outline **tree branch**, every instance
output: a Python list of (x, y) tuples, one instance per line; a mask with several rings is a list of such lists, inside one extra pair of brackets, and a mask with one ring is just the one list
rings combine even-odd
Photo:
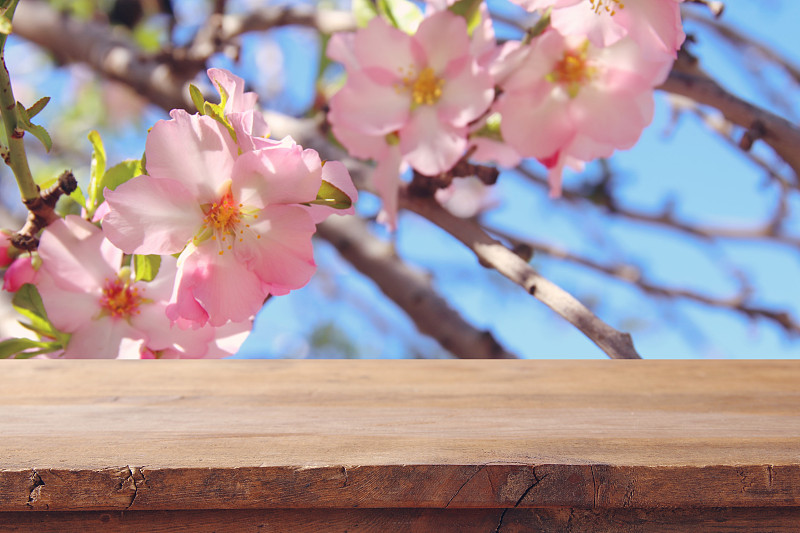
[(746, 129), (746, 134), (752, 136), (751, 140), (760, 139), (770, 145), (781, 158), (789, 164), (800, 182), (800, 129), (788, 121), (739, 98), (730, 93), (711, 78), (689, 70), (677, 62), (667, 80), (658, 88), (662, 90), (687, 97), (701, 104), (716, 108), (731, 122)]
[(516, 357), (501, 346), (489, 331), (479, 331), (471, 325), (440, 296), (435, 291), (428, 276), (404, 263), (395, 253), (392, 246), (370, 234), (364, 221), (354, 217), (333, 217), (318, 226), (317, 234), (334, 245), (341, 255), (357, 269), (369, 278), (414, 321), (419, 331), (434, 338), (446, 349), (459, 358), (512, 359)]
[[(703, 239), (759, 240), (760, 239), (779, 242), (795, 247), (800, 247), (800, 237), (785, 234), (782, 230), (770, 221), (762, 226), (747, 228), (735, 228), (704, 226), (691, 223), (681, 220), (675, 216), (670, 205), (665, 206), (658, 214), (629, 208), (618, 204), (607, 183), (601, 183), (597, 185), (597, 194), (588, 194), (582, 190), (566, 188), (562, 189), (562, 198), (573, 203), (590, 203), (612, 215), (667, 228)], [(522, 165), (515, 169), (522, 175), (544, 189), (549, 191), (549, 186), (546, 178), (539, 175)]]
[(455, 217), (446, 211), (431, 198), (412, 197), (404, 193), (399, 200), (401, 206), (426, 218), (456, 238), (473, 251), (483, 266), (496, 270), (545, 304), (580, 330), (610, 357), (617, 359), (637, 359), (641, 358), (635, 349), (630, 335), (616, 330), (601, 320), (586, 307), (571, 295), (539, 274), (524, 260), (490, 236), (472, 221)]
[(571, 262), (631, 284), (643, 292), (662, 298), (691, 300), (708, 306), (740, 313), (752, 318), (760, 318), (769, 320), (778, 324), (789, 334), (800, 334), (800, 324), (787, 311), (762, 308), (746, 303), (750, 292), (745, 285), (740, 294), (726, 298), (719, 298), (691, 290), (664, 286), (652, 282), (645, 278), (639, 268), (626, 264), (609, 265), (598, 262), (549, 244), (527, 238), (521, 238), (493, 228), (485, 229), (515, 245), (523, 244), (534, 250), (559, 259)]

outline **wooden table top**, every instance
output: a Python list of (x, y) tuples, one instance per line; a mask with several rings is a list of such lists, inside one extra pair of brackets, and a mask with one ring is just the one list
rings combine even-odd
[(800, 361), (469, 361), (465, 360), (339, 361), (72, 361), (7, 361), (0, 363), (0, 511), (123, 509), (234, 509), (332, 507), (445, 507), (564, 506), (592, 508), (708, 506), (800, 506)]

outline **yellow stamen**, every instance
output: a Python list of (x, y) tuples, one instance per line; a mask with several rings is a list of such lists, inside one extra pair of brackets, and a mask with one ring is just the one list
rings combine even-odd
[(588, 49), (589, 43), (587, 40), (580, 48), (573, 50), (569, 50), (565, 51), (562, 59), (555, 65), (553, 70), (546, 77), (547, 81), (563, 85), (571, 98), (576, 96), (582, 86), (590, 82), (596, 74), (596, 68), (588, 64)]
[(139, 292), (138, 288), (130, 286), (130, 281), (118, 278), (114, 280), (106, 280), (101, 299), (101, 307), (114, 318), (128, 318), (133, 314), (140, 314), (138, 307), (143, 299)]
[(425, 67), (417, 76), (413, 68), (408, 69), (402, 79), (402, 84), (397, 85), (398, 92), (410, 91), (413, 105), (434, 105), (441, 97), (444, 84), (444, 79), (438, 78), (431, 67)]
[(604, 12), (612, 16), (616, 15), (617, 9), (621, 10), (625, 8), (625, 4), (620, 0), (589, 0), (593, 11), (598, 15)]

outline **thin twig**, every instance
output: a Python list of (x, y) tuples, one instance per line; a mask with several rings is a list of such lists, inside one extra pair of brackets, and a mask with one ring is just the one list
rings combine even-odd
[(775, 322), (791, 334), (800, 334), (800, 324), (786, 311), (770, 310), (746, 303), (751, 291), (745, 286), (740, 294), (727, 298), (720, 298), (687, 289), (667, 287), (654, 283), (644, 277), (640, 269), (632, 265), (626, 264), (608, 265), (568, 251), (562, 248), (528, 238), (521, 238), (496, 228), (485, 228), (491, 233), (515, 245), (523, 244), (538, 252), (577, 264), (592, 270), (631, 284), (646, 293), (663, 298), (691, 300), (708, 306), (741, 313), (751, 318), (762, 318)]
[(525, 261), (498, 241), (489, 236), (482, 228), (472, 221), (458, 218), (450, 214), (431, 198), (412, 197), (406, 194), (401, 194), (400, 202), (401, 206), (422, 216), (437, 225), (460, 241), (475, 253), (482, 265), (494, 269), (521, 287), (568, 321), (581, 331), (612, 359), (637, 359), (641, 358), (635, 349), (630, 335), (616, 330), (601, 320), (584, 305), (571, 295), (538, 273)]
[(716, 108), (724, 115), (727, 120), (750, 131), (759, 131), (758, 138), (769, 144), (782, 159), (786, 161), (800, 181), (800, 129), (785, 119), (762, 109), (733, 95), (709, 77), (678, 67), (678, 61), (666, 81), (659, 88), (666, 91), (687, 97), (701, 104)]
[(510, 359), (517, 357), (504, 349), (489, 331), (480, 331), (470, 324), (435, 291), (428, 276), (404, 263), (395, 253), (392, 246), (372, 235), (363, 220), (353, 217), (332, 217), (318, 226), (317, 234), (332, 244), (347, 261), (369, 278), (414, 321), (419, 331), (432, 337), (456, 357), (465, 358)]
[[(747, 228), (736, 228), (705, 226), (691, 223), (681, 220), (675, 216), (671, 205), (667, 205), (658, 214), (619, 205), (609, 190), (604, 189), (596, 191), (600, 194), (588, 195), (583, 191), (577, 189), (563, 188), (561, 198), (573, 203), (593, 204), (604, 210), (609, 214), (634, 221), (655, 225), (678, 231), (705, 240), (721, 239), (740, 240), (762, 240), (778, 242), (800, 248), (800, 237), (780, 233), (771, 221), (762, 226)], [(530, 170), (524, 164), (515, 169), (523, 176), (544, 189), (549, 190), (547, 179)]]

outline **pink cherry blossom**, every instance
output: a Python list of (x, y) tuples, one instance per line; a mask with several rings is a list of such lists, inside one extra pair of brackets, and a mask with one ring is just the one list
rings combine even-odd
[(493, 196), (493, 188), (486, 185), (477, 177), (455, 178), (449, 187), (436, 191), (435, 197), (442, 206), (454, 215), (461, 218), (472, 218), (487, 210), (497, 206), (499, 201)]
[(315, 270), (311, 240), (315, 227), (314, 218), (305, 204), (314, 201), (321, 185), (323, 170), (318, 154), (292, 143), (278, 143), (267, 148), (242, 153), (224, 126), (210, 117), (189, 114), (175, 109), (169, 121), (160, 121), (151, 129), (146, 145), (147, 176), (137, 177), (105, 194), (111, 210), (104, 220), (103, 226), (109, 239), (127, 253), (146, 254), (180, 254), (175, 287), (167, 313), (174, 320), (183, 318), (199, 325), (207, 323), (216, 326), (250, 319), (260, 308), (268, 294), (285, 294), (306, 284)]
[(378, 222), (387, 225), (390, 230), (396, 230), (397, 224), (398, 188), (400, 184), (400, 175), (406, 166), (402, 160), (402, 156), (398, 142), (389, 142), (391, 137), (366, 135), (354, 130), (338, 124), (333, 124), (333, 133), (344, 145), (352, 148), (349, 154), (364, 159), (371, 159), (375, 161), (376, 165), (370, 177), (372, 186), (383, 202), (382, 209), (378, 216)]
[(560, 172), (564, 165), (610, 155), (616, 149), (628, 149), (636, 143), (644, 127), (651, 121), (653, 114), (653, 81), (662, 67), (657, 63), (648, 62), (637, 53), (637, 44), (627, 37), (606, 48), (597, 48), (584, 38), (563, 36), (552, 29), (534, 40), (522, 53), (528, 54), (504, 83), (504, 93), (496, 108), (502, 115), (501, 129), (503, 138), (524, 157), (535, 157), (551, 169), (551, 194), (560, 195)]
[(33, 265), (33, 254), (25, 254), (16, 258), (10, 265), (5, 272), (3, 278), (3, 290), (10, 292), (15, 292), (21, 288), (25, 283), (36, 283), (37, 271)]
[[(252, 92), (244, 92), (245, 83), (243, 79), (225, 70), (212, 68), (206, 73), (210, 79), (227, 98), (223, 111), (226, 118), (237, 133), (237, 143), (242, 152), (283, 146), (289, 148), (297, 147), (297, 143), (290, 137), (277, 141), (269, 138), (270, 130), (262, 114), (256, 107), (257, 95)], [(333, 161), (323, 164), (322, 180), (335, 186), (351, 200), (351, 207), (347, 209), (337, 209), (323, 205), (307, 205), (307, 209), (316, 223), (322, 222), (332, 214), (343, 215), (354, 214), (358, 193), (346, 168), (342, 163)]]
[[(470, 52), (470, 40), (464, 19), (447, 11), (440, 11), (423, 20), (414, 35), (409, 35), (391, 26), (380, 17), (373, 18), (366, 27), (352, 35), (336, 34), (331, 40), (328, 51), (329, 57), (343, 63), (348, 73), (347, 83), (331, 100), (330, 122), (334, 125), (349, 129), (368, 137), (380, 137), (396, 133), (402, 158), (423, 175), (435, 175), (448, 170), (462, 157), (467, 147), (468, 124), (485, 113), (493, 98), (493, 80)], [(360, 146), (345, 144), (348, 149), (358, 153)]]
[[(223, 111), (226, 117), (237, 132), (237, 139), (240, 135), (244, 143), (251, 142), (251, 137), (261, 140), (266, 139), (271, 133), (262, 113), (256, 107), (257, 97), (256, 93), (244, 91), (244, 80), (223, 69), (212, 68), (207, 71), (208, 78), (220, 89), (220, 93), (225, 92), (226, 102)], [(254, 143), (258, 146), (258, 140)]]
[[(36, 282), (49, 319), (58, 330), (71, 335), (62, 355), (71, 358), (139, 358), (143, 352), (159, 355), (163, 350), (173, 356), (177, 354), (194, 357), (220, 357), (232, 354), (238, 346), (227, 352), (217, 346), (215, 327), (207, 327), (188, 332), (172, 325), (165, 312), (176, 273), (176, 259), (163, 256), (158, 276), (150, 283), (133, 281), (131, 269), (120, 266), (124, 254), (106, 239), (100, 229), (76, 216), (71, 215), (51, 224), (42, 235), (39, 251), (42, 263)], [(235, 327), (248, 331), (248, 322)]]
[(684, 0), (511, 0), (531, 11), (552, 8), (551, 19), (552, 27), (565, 35), (585, 36), (596, 46), (602, 47), (612, 45), (627, 36), (639, 44), (645, 57), (654, 60), (655, 56), (664, 55), (673, 59), (685, 38), (681, 22), (679, 3)]

